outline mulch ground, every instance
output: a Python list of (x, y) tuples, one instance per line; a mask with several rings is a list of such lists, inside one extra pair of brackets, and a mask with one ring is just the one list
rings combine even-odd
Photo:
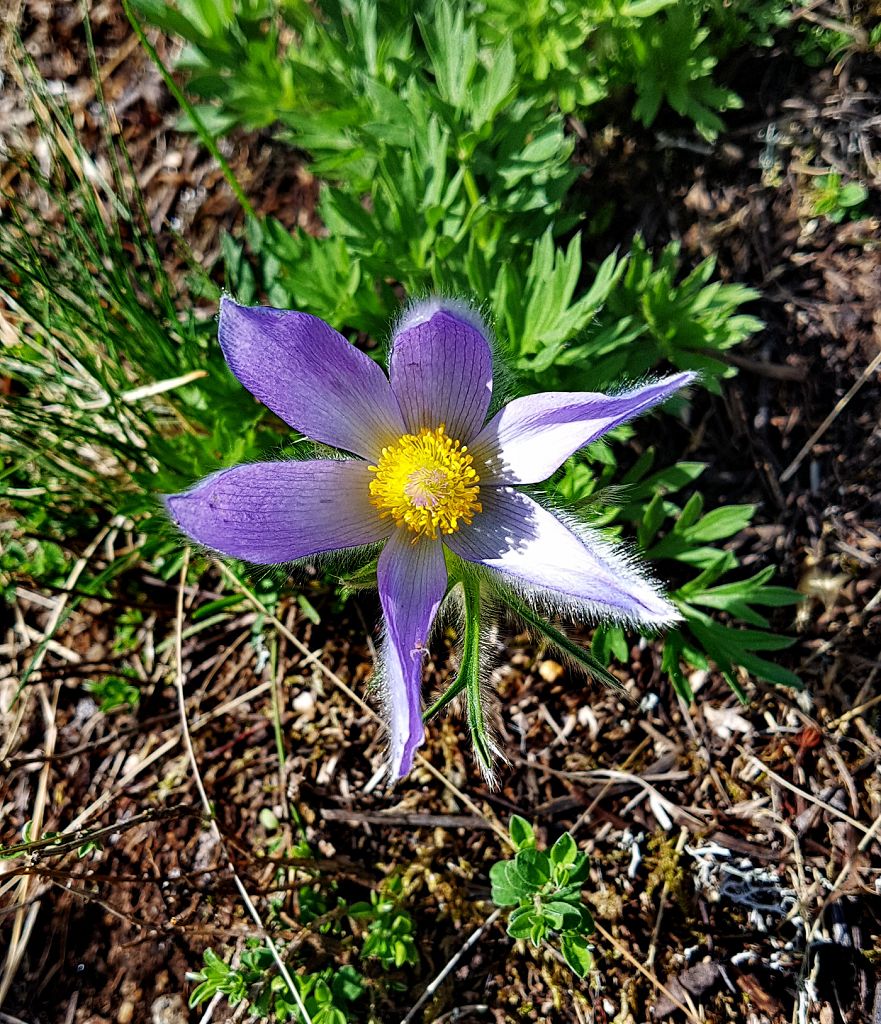
[[(798, 640), (782, 657), (806, 682), (800, 693), (750, 683), (743, 707), (716, 674), (694, 676), (697, 701), (686, 707), (661, 678), (657, 645), (634, 644), (622, 681), (633, 700), (594, 690), (512, 628), (500, 632), (496, 675), (499, 739), (510, 760), (491, 793), (472, 762), (461, 717), (454, 713), (431, 726), (422, 764), (391, 793), (377, 783), (383, 740), (375, 718), (339, 687), (368, 694), (378, 613), (375, 597), (360, 594), (339, 610), (332, 592), (313, 579), (305, 590), (321, 621), (313, 622), (293, 599), (283, 603), (278, 624), (248, 606), (214, 624), (197, 616), (222, 583), (209, 564), (176, 613), (178, 592), (142, 566), (121, 578), (113, 601), (84, 600), (72, 612), (17, 706), (10, 699), (55, 610), (57, 598), (22, 584), (3, 640), (0, 704), (10, 746), (0, 783), (0, 842), (14, 843), (39, 802), (45, 805), (44, 828), (101, 830), (102, 849), (85, 857), (49, 847), (30, 859), (0, 863), (0, 936), (23, 955), (2, 974), (10, 983), (0, 1018), (39, 1024), (178, 1024), (201, 1016), (186, 1010), (187, 972), (199, 969), (204, 947), (233, 951), (253, 934), (223, 850), (260, 908), (278, 898), (276, 938), (295, 943), (310, 970), (348, 959), (351, 952), (297, 921), (297, 889), (312, 875), (284, 854), (300, 835), (287, 807), (299, 814), (326, 891), (355, 902), (397, 872), (413, 919), (422, 963), (397, 972), (398, 996), (366, 995), (374, 1020), (399, 1021), (490, 910), (487, 868), (504, 853), (497, 831), (514, 811), (535, 823), (546, 841), (568, 828), (593, 858), (587, 894), (598, 923), (595, 972), (581, 984), (554, 958), (514, 944), (497, 922), (469, 952), (424, 1009), (425, 1021), (635, 1021), (685, 1018), (757, 1022), (878, 1020), (881, 937), (881, 741), (878, 733), (881, 620), (881, 438), (877, 371), (850, 394), (881, 346), (881, 270), (877, 194), (868, 219), (836, 225), (809, 215), (810, 167), (835, 165), (881, 184), (877, 116), (881, 79), (877, 63), (855, 54), (835, 71), (807, 72), (779, 52), (739, 72), (747, 105), (713, 152), (675, 134), (612, 132), (581, 150), (586, 185), (616, 196), (615, 222), (593, 256), (641, 231), (653, 247), (678, 237), (690, 263), (715, 253), (722, 277), (759, 287), (765, 330), (733, 355), (741, 367), (720, 398), (698, 397), (693, 440), (671, 456), (704, 459), (709, 502), (758, 502), (757, 522), (732, 542), (748, 568), (772, 564), (807, 600), (774, 624)], [(107, 99), (114, 107), (157, 231), (171, 221), (206, 265), (218, 258), (220, 230), (236, 227), (239, 209), (211, 161), (190, 137), (176, 132), (174, 108), (113, 2), (94, 5), (93, 19)], [(77, 6), (30, 1), (21, 9), (21, 34), (42, 75), (67, 87), (85, 139), (100, 140)], [(289, 224), (314, 227), (315, 184), (301, 162), (261, 134), (235, 140), (228, 153), (255, 205)], [(222, 845), (205, 826), (177, 719), (175, 641), (180, 631), (188, 719), (206, 791), (215, 802)], [(83, 681), (128, 671), (142, 682), (138, 713), (100, 714)], [(28, 111), (7, 78), (0, 101), (10, 147), (29, 139)], [(435, 642), (425, 685), (438, 689), (454, 667), (451, 633)], [(89, 557), (90, 572), (125, 553), (132, 537), (114, 528)], [(285, 758), (280, 764), (273, 729), (273, 700), (279, 704)], [(843, 407), (805, 454), (802, 448), (839, 402)], [(69, 538), (80, 554), (92, 538)], [(210, 1019), (233, 1019), (223, 1003)]]

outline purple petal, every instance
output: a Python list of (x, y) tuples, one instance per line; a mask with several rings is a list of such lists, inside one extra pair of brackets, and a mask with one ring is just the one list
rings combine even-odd
[(445, 423), (447, 436), (466, 444), (479, 431), (485, 421), (492, 391), (492, 353), (479, 317), (467, 307), (444, 300), (433, 300), (413, 307), (405, 316), (394, 338), (390, 361), (390, 380), (408, 429), (415, 433), (423, 427), (433, 429)]
[(482, 484), (529, 484), (545, 480), (573, 453), (615, 427), (664, 401), (694, 378), (694, 374), (686, 372), (662, 379), (618, 395), (608, 396), (599, 393), (549, 392), (516, 399), (499, 411), (469, 446)]
[(444, 538), (448, 547), (462, 558), (496, 569), (514, 581), (551, 592), (549, 596), (563, 598), (558, 603), (565, 608), (568, 598), (575, 611), (585, 611), (596, 617), (652, 625), (668, 623), (679, 619), (678, 611), (663, 597), (657, 584), (636, 570), (628, 558), (593, 531), (575, 534), (554, 515), (525, 495), (510, 488), (481, 488), (482, 513), (476, 516), (472, 524)]
[(297, 430), (310, 438), (374, 460), (378, 458), (382, 448), (395, 442), (406, 430), (390, 386), (380, 366), (319, 318), (300, 312), (279, 310), (269, 307), (244, 307), (225, 297), (221, 304), (219, 340), (229, 366), (241, 383), (269, 408)]
[(166, 506), (174, 522), (192, 539), (219, 552), (258, 564), (279, 564), (321, 552), (376, 543), (388, 536), (390, 529), (369, 499), (369, 485), (372, 475), (363, 461), (310, 460), (267, 462), (237, 466), (210, 475), (188, 492), (166, 497)]
[(436, 611), (445, 593), (447, 576), (441, 541), (420, 540), (415, 544), (409, 531), (398, 529), (392, 534), (379, 559), (377, 570), (379, 593), (387, 627), (387, 636), (384, 653), (387, 718), (390, 732), (390, 768), (393, 778), (401, 778), (409, 772), (415, 752), (425, 739), (422, 721), (422, 668), (427, 640)]

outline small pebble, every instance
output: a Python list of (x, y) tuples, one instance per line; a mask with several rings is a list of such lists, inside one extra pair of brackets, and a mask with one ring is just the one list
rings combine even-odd
[(188, 1024), (189, 1016), (183, 997), (178, 993), (160, 995), (153, 1003), (151, 1007), (152, 1024)]
[(544, 660), (539, 667), (539, 674), (544, 681), (551, 683), (555, 682), (564, 674), (565, 670), (562, 665), (552, 660)]
[(300, 714), (306, 714), (312, 711), (315, 705), (315, 699), (314, 694), (310, 691), (302, 691), (293, 699), (292, 706), (295, 711)]

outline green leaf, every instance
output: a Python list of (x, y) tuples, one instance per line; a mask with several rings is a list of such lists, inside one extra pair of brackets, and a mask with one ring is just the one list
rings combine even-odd
[(586, 940), (579, 935), (564, 935), (561, 940), (561, 950), (564, 958), (572, 971), (580, 978), (585, 978), (591, 969), (593, 961), (590, 946)]
[(541, 905), (541, 913), (555, 931), (560, 931), (578, 928), (582, 921), (580, 910), (571, 904), (563, 901), (552, 901)]
[(569, 832), (564, 832), (556, 841), (550, 851), (550, 861), (553, 866), (569, 867), (574, 864), (578, 855), (578, 848), (576, 842)]
[(533, 827), (527, 820), (515, 814), (510, 818), (509, 831), (512, 840), (518, 850), (535, 847), (536, 843), (536, 839)]
[(756, 505), (747, 504), (743, 505), (726, 506), (715, 509), (705, 515), (693, 526), (688, 531), (689, 541), (706, 542), (724, 539), (736, 534), (749, 525), (756, 510)]
[(645, 509), (642, 520), (638, 527), (637, 534), (637, 539), (639, 546), (645, 549), (650, 545), (667, 515), (666, 503), (661, 492), (657, 491)]
[(481, 618), (480, 583), (475, 577), (469, 575), (463, 578), (465, 631), (463, 657), (458, 677), (464, 678), (465, 685), (467, 718), (476, 757), (482, 770), (487, 777), (491, 777), (493, 745), (487, 726), (485, 707), (482, 699), (480, 674), (481, 660)]
[(352, 1002), (358, 999), (364, 991), (364, 984), (360, 974), (350, 965), (345, 965), (336, 972), (331, 985), (334, 997), (339, 1000)]
[(644, 18), (649, 17), (670, 6), (680, 1), (678, 0), (633, 0), (633, 2), (625, 3), (621, 8), (620, 12), (624, 17)]
[(529, 885), (538, 889), (550, 880), (551, 868), (549, 857), (546, 852), (531, 848), (519, 850), (513, 862), (515, 872)]
[(532, 930), (536, 923), (536, 914), (534, 909), (531, 906), (519, 908), (511, 913), (508, 924), (507, 930), (508, 934), (515, 938), (522, 939), (529, 937)]
[(509, 870), (511, 862), (505, 861), (499, 861), (492, 865), (489, 873), (492, 887), (491, 896), (494, 903), (498, 906), (514, 906), (523, 898), (529, 895), (530, 891), (514, 873)]

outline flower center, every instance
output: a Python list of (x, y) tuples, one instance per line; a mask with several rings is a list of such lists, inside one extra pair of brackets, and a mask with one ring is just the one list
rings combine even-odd
[(404, 525), (417, 535), (435, 538), (439, 531), (444, 534), (454, 533), (462, 523), (469, 524), (475, 512), (483, 510), (478, 500), (479, 480), (466, 447), (445, 434), (445, 424), (433, 429), (424, 428), (417, 434), (405, 434), (395, 444), (383, 449), (378, 464), (368, 468), (377, 475), (370, 483), (371, 500), (384, 517), (392, 517), (398, 525)]

